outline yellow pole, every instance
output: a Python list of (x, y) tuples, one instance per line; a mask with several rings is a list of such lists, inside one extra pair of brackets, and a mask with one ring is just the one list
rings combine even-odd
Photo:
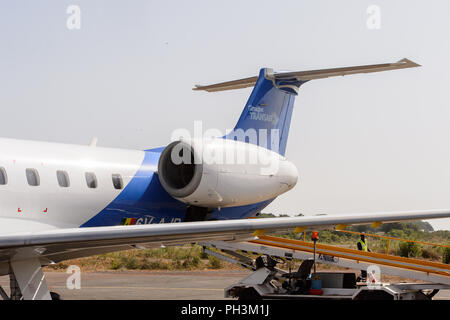
[(390, 254), (389, 253), (390, 239), (387, 240), (386, 254)]

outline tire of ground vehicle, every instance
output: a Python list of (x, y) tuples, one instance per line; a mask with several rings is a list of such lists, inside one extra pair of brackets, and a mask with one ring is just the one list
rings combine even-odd
[(253, 288), (245, 288), (239, 293), (238, 300), (260, 300), (262, 299), (258, 292)]
[(62, 300), (60, 295), (58, 293), (54, 292), (50, 292), (51, 299), (54, 300)]
[(356, 298), (355, 296), (355, 300), (393, 300), (394, 298), (393, 296), (386, 292), (382, 290), (362, 290)]

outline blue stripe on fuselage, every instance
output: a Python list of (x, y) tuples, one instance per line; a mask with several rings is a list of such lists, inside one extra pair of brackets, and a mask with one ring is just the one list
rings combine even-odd
[[(166, 192), (161, 185), (156, 171), (159, 158), (164, 147), (145, 151), (145, 156), (140, 168), (128, 184), (122, 191), (110, 204), (88, 221), (81, 225), (81, 227), (111, 226), (120, 225), (123, 220), (131, 217), (136, 224), (181, 222), (185, 220), (186, 208), (186, 204), (175, 199)], [(220, 220), (245, 218), (256, 214), (269, 204), (272, 200), (245, 206), (225, 208), (220, 210), (215, 209), (211, 214), (210, 218)]]

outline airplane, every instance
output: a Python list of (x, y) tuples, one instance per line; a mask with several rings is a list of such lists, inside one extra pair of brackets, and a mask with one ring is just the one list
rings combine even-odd
[[(147, 150), (127, 150), (99, 147), (95, 140), (88, 146), (0, 138), (0, 275), (10, 275), (11, 291), (9, 297), (0, 286), (0, 295), (5, 299), (51, 299), (57, 296), (49, 292), (42, 267), (70, 259), (116, 251), (191, 243), (207, 240), (241, 241), (251, 239), (262, 232), (275, 233), (296, 229), (309, 230), (356, 224), (381, 223), (450, 217), (450, 209), (407, 212), (392, 212), (249, 219), (256, 216), (278, 196), (290, 190), (296, 185), (298, 177), (296, 166), (285, 157), (287, 142), (295, 98), (301, 86), (310, 81), (331, 77), (418, 67), (419, 65), (407, 59), (392, 63), (294, 72), (262, 68), (258, 76), (192, 88), (209, 92), (254, 87), (234, 130), (221, 137), (202, 139), (183, 138), (172, 142), (166, 146)], [(250, 161), (254, 155), (257, 161)]]

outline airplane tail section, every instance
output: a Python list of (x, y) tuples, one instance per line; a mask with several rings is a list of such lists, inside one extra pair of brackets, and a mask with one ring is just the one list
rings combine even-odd
[(193, 90), (202, 90), (210, 92), (239, 89), (254, 86), (253, 90), (237, 123), (233, 131), (228, 134), (223, 138), (244, 141), (258, 145), (285, 155), (287, 142), (295, 97), (298, 93), (300, 86), (308, 81), (336, 76), (341, 76), (353, 74), (378, 72), (405, 68), (418, 67), (419, 65), (407, 59), (403, 59), (397, 62), (382, 64), (338, 68), (295, 72), (275, 71), (269, 68), (262, 68), (258, 76), (204, 86), (197, 85)]

